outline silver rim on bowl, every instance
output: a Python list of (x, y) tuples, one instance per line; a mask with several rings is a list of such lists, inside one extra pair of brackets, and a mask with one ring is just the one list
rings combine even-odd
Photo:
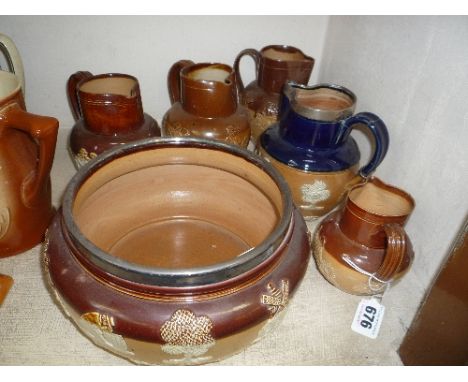
[[(70, 181), (65, 191), (62, 206), (63, 223), (73, 243), (82, 254), (92, 263), (106, 272), (123, 279), (138, 283), (164, 287), (193, 287), (222, 282), (245, 273), (270, 258), (283, 241), (285, 234), (292, 223), (293, 205), (290, 190), (285, 180), (273, 166), (258, 156), (242, 148), (221, 142), (195, 138), (150, 138), (122, 145), (105, 152), (81, 168)], [(95, 172), (113, 160), (134, 152), (170, 147), (180, 147), (214, 149), (241, 157), (260, 168), (270, 176), (277, 186), (281, 194), (283, 208), (281, 216), (273, 231), (257, 246), (246, 251), (242, 255), (231, 260), (204, 267), (169, 269), (143, 266), (123, 260), (100, 249), (83, 235), (76, 223), (72, 214), (74, 200), (82, 184)]]

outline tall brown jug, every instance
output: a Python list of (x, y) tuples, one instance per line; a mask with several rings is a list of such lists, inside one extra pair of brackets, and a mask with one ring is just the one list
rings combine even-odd
[[(276, 122), (278, 117), (280, 96), (284, 83), (289, 80), (299, 84), (307, 85), (315, 62), (313, 58), (306, 55), (299, 49), (291, 46), (279, 45), (269, 45), (258, 51), (254, 49), (246, 49), (240, 52), (236, 58), (233, 66), (235, 71), (242, 102), (248, 108), (250, 125), (252, 130), (252, 142), (255, 144), (258, 138), (267, 127)], [(256, 75), (256, 79), (245, 88), (240, 73), (240, 65), (241, 59), (245, 56), (249, 56), (255, 61)]]
[(168, 86), (169, 94), (172, 105), (163, 118), (162, 126), (163, 136), (190, 136), (218, 140), (244, 147), (247, 147), (250, 137), (250, 127), (246, 108), (239, 104), (234, 71), (230, 66), (219, 63), (204, 63), (196, 64), (189, 60), (182, 60), (175, 63), (170, 69), (168, 76)]
[(10, 65), (11, 72), (0, 71), (0, 257), (4, 257), (17, 254), (34, 246), (40, 242), (54, 212), (51, 202), (51, 190), (50, 173), (54, 156), (58, 127), (58, 121), (54, 118), (35, 115), (25, 111), (25, 105), (22, 92), (22, 85), (24, 81), (21, 60), (12, 41), (6, 36), (0, 34), (0, 49), (5, 55)]

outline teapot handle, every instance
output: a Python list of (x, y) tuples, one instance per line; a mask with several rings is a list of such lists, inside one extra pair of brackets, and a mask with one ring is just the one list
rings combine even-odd
[(404, 228), (400, 225), (395, 223), (385, 224), (383, 227), (387, 237), (387, 245), (385, 255), (382, 264), (374, 275), (378, 279), (382, 281), (389, 281), (397, 274), (400, 269), (406, 255), (408, 247), (410, 247)]
[(0, 115), (0, 123), (4, 123), (6, 127), (20, 130), (29, 134), (39, 144), (39, 155), (36, 170), (24, 179), (22, 186), (22, 196), (23, 202), (27, 207), (31, 207), (41, 200), (41, 194), (47, 186), (45, 182), (48, 182), (54, 156), (59, 123), (57, 119), (51, 117), (41, 116), (29, 113), (23, 110), (17, 105)]
[(0, 34), (0, 50), (4, 55), (7, 61), (9, 68), (9, 70), (17, 76), (22, 90), (23, 96), (25, 95), (25, 81), (23, 65), (21, 57), (15, 45), (11, 39), (7, 35)]
[(241, 51), (237, 56), (234, 63), (234, 68), (236, 79), (237, 86), (239, 94), (243, 94), (245, 88), (241, 77), (240, 70), (240, 62), (244, 55), (248, 55), (254, 60), (255, 64), (255, 69), (256, 77), (258, 76), (258, 72), (261, 58), (260, 53), (254, 49), (250, 48)]
[(78, 71), (70, 76), (67, 82), (67, 93), (68, 99), (73, 116), (75, 121), (79, 120), (82, 116), (81, 108), (80, 108), (78, 96), (78, 91), (77, 87), (80, 82), (93, 76), (91, 72), (85, 71)]
[(167, 80), (169, 96), (171, 104), (181, 101), (180, 96), (180, 71), (184, 68), (190, 65), (194, 65), (194, 62), (190, 60), (180, 60), (172, 65), (169, 71)]
[(349, 134), (355, 124), (364, 124), (369, 130), (374, 137), (375, 149), (369, 162), (359, 170), (359, 175), (363, 178), (367, 179), (376, 169), (384, 159), (388, 149), (389, 143), (389, 135), (385, 123), (375, 114), (367, 112), (361, 112), (343, 121), (345, 134)]

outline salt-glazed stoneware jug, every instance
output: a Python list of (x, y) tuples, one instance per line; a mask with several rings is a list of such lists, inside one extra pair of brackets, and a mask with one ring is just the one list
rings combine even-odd
[(386, 184), (377, 178), (372, 178), (366, 183), (355, 186), (348, 195), (345, 203), (341, 209), (330, 214), (318, 227), (314, 239), (314, 255), (318, 268), (323, 276), (332, 284), (345, 292), (358, 295), (373, 295), (383, 293), (388, 285), (397, 281), (407, 272), (413, 260), (414, 256), (411, 242), (403, 227), (407, 221), (415, 205), (413, 198), (403, 190)]
[[(261, 135), (257, 151), (275, 166), (286, 179), (292, 191), (295, 204), (299, 207), (305, 219), (314, 219), (327, 213), (337, 206), (349, 189), (354, 185), (365, 180), (370, 176), (385, 157), (389, 143), (388, 131), (383, 121), (377, 115), (367, 112), (363, 112), (353, 115), (357, 97), (349, 90), (336, 84), (324, 84), (309, 86), (288, 82), (284, 88), (282, 99), (279, 122), (268, 129)], [(375, 147), (368, 164), (359, 168), (360, 152), (355, 140), (349, 135), (357, 124), (363, 124), (373, 136)]]
[(58, 121), (54, 118), (31, 114), (26, 111), (22, 90), (24, 83), (24, 76), (22, 69), (21, 59), (12, 41), (6, 35), (0, 35), (0, 49), (5, 55), (12, 72), (0, 71), (0, 257), (4, 257), (17, 254), (26, 251), (42, 241), (44, 233), (51, 220), (54, 211), (51, 201), (51, 191), (50, 172), (54, 157), (58, 126)]
[(196, 64), (189, 60), (182, 60), (175, 63), (170, 69), (168, 76), (168, 89), (172, 106), (164, 116), (162, 124), (163, 135), (175, 137), (180, 136), (190, 136), (218, 140), (244, 147), (248, 145), (250, 137), (250, 127), (246, 108), (240, 105), (238, 101), (238, 91), (236, 86), (235, 75), (231, 66), (219, 63), (202, 63)]
[(70, 76), (67, 85), (67, 93), (72, 112), (76, 122), (72, 129), (69, 140), (69, 148), (74, 164), (78, 168), (106, 150), (114, 146), (150, 137), (160, 136), (160, 129), (154, 118), (144, 113), (138, 80), (134, 77), (126, 74), (118, 74), (114, 73), (94, 75), (86, 71), (79, 71)]
[[(240, 52), (236, 58), (233, 66), (235, 71), (242, 102), (248, 108), (250, 125), (252, 130), (251, 137), (253, 144), (257, 143), (258, 138), (266, 128), (277, 121), (279, 110), (279, 104), (282, 88), (285, 82), (289, 80), (297, 83), (306, 85), (312, 72), (315, 60), (305, 54), (300, 50), (292, 46), (282, 45), (270, 45), (263, 48), (259, 51), (255, 49), (246, 49)], [(241, 59), (246, 56), (251, 57), (255, 63), (256, 78), (246, 87), (244, 87), (240, 71), (240, 65)]]
[(238, 352), (262, 336), (271, 334), (303, 278), (310, 256), (307, 228), (301, 215), (294, 207), (288, 186), (276, 170), (258, 156), (234, 145), (212, 140), (179, 137), (149, 139), (108, 151), (83, 167), (70, 182), (65, 192), (62, 207), (51, 224), (43, 250), (45, 268), (52, 288), (64, 312), (98, 345), (138, 364), (199, 364), (216, 361)]

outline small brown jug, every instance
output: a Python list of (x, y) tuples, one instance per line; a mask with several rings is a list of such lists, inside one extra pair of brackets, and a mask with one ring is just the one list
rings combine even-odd
[(168, 75), (168, 86), (169, 94), (172, 105), (163, 118), (162, 129), (164, 136), (191, 136), (218, 140), (237, 145), (247, 147), (250, 137), (250, 127), (246, 108), (239, 104), (234, 71), (230, 66), (218, 63), (205, 63), (195, 64), (189, 60), (182, 60), (175, 63), (171, 68)]
[(328, 281), (339, 289), (352, 294), (363, 295), (372, 295), (382, 293), (390, 282), (394, 282), (401, 278), (409, 268), (414, 256), (412, 245), (403, 227), (414, 208), (414, 199), (404, 191), (386, 184), (374, 177), (365, 184), (360, 184), (351, 190), (342, 209), (331, 214), (320, 224), (315, 235), (314, 244), (314, 256), (319, 270)]
[(21, 60), (12, 41), (6, 36), (0, 34), (0, 49), (5, 55), (10, 65), (11, 72), (0, 71), (0, 258), (20, 253), (31, 248), (40, 242), (54, 212), (51, 202), (51, 190), (50, 173), (54, 156), (58, 127), (58, 121), (54, 118), (35, 115), (25, 111), (25, 105), (22, 92), (22, 85), (24, 81)]
[(124, 74), (108, 74), (94, 75), (86, 71), (80, 71), (70, 76), (67, 85), (68, 98), (76, 122), (70, 135), (69, 146), (74, 164), (78, 168), (108, 149), (115, 146), (137, 140), (160, 135), (160, 130), (156, 121), (149, 115), (143, 112), (142, 102), (138, 80), (132, 76)]
[[(267, 127), (276, 122), (278, 117), (280, 96), (284, 83), (289, 80), (299, 84), (307, 85), (315, 62), (313, 58), (306, 55), (299, 49), (291, 46), (279, 45), (269, 45), (258, 51), (254, 49), (246, 49), (240, 52), (234, 61), (234, 66), (242, 103), (247, 106), (252, 132), (252, 142), (255, 144), (258, 138)], [(255, 61), (256, 75), (256, 79), (245, 88), (241, 77), (239, 67), (241, 59), (246, 55), (251, 57)]]

